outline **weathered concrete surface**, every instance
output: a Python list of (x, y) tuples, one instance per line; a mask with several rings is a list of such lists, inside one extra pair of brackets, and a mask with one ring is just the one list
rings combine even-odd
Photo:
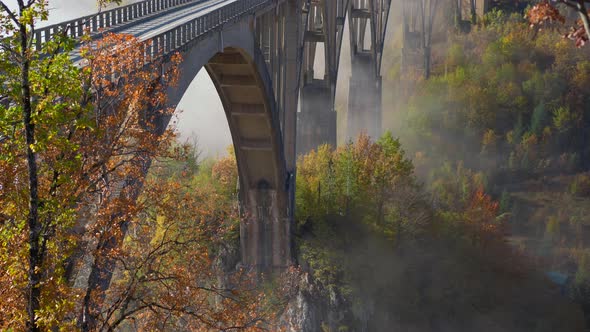
[(347, 138), (354, 139), (362, 132), (375, 139), (380, 136), (382, 129), (382, 77), (375, 75), (374, 67), (375, 65), (372, 60), (371, 54), (367, 53), (361, 54), (357, 54), (353, 57), (352, 66), (352, 73), (349, 83), (349, 101), (347, 117)]
[(301, 111), (298, 115), (298, 154), (305, 154), (323, 144), (329, 144), (335, 148), (337, 144), (337, 114), (333, 108), (334, 106), (332, 99), (331, 90), (322, 86), (320, 82), (315, 84), (310, 84), (302, 88), (302, 100)]
[(354, 138), (363, 131), (375, 139), (380, 136), (382, 128), (381, 120), (382, 116), (382, 87), (381, 68), (384, 44), (391, 5), (391, 1), (369, 0), (351, 0), (351, 8), (349, 21), (350, 47), (352, 71), (349, 83), (349, 99), (347, 123), (347, 138)]
[[(306, 153), (322, 144), (329, 144), (335, 147), (337, 143), (337, 119), (334, 105), (335, 101), (336, 87), (345, 22), (350, 4), (350, 0), (335, 0), (331, 1), (312, 1), (309, 6), (305, 8), (303, 42), (302, 74), (301, 83), (301, 109), (298, 115), (298, 145), (297, 152), (301, 154)], [(323, 50), (323, 54), (317, 54), (319, 50)]]
[(255, 41), (254, 24), (255, 17), (251, 17), (248, 21), (242, 20), (203, 40), (183, 53), (184, 60), (180, 69), (181, 75), (178, 86), (170, 89), (169, 96), (171, 105), (175, 105), (181, 98), (200, 69), (205, 68), (209, 74), (220, 96), (233, 140), (240, 181), (240, 195), (245, 214), (240, 233), (241, 237), (242, 263), (261, 271), (280, 269), (291, 264), (291, 221), (289, 213), (290, 187), (286, 185), (289, 177), (284, 152), (279, 114), (274, 97), (270, 76), (267, 70), (266, 62)]

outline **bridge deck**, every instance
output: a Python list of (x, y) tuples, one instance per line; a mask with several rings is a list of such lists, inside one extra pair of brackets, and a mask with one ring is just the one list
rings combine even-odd
[[(117, 33), (127, 34), (132, 35), (143, 41), (149, 40), (180, 27), (216, 11), (221, 11), (233, 4), (251, 2), (262, 3), (266, 1), (223, 0), (206, 0), (197, 2), (190, 6), (186, 6), (176, 9), (168, 10), (165, 15), (156, 15), (152, 18), (133, 20), (123, 25), (111, 30)], [(79, 52), (79, 47), (72, 52), (72, 60), (79, 65), (82, 59)], [(211, 20), (210, 24), (214, 24), (216, 20)], [(205, 28), (207, 31), (210, 27)]]
[(207, 1), (204, 1), (188, 8), (178, 10), (164, 16), (136, 24), (131, 24), (117, 31), (119, 33), (123, 33), (132, 35), (142, 40), (147, 40), (161, 33), (172, 29), (180, 25), (232, 3), (239, 0), (211, 0)]

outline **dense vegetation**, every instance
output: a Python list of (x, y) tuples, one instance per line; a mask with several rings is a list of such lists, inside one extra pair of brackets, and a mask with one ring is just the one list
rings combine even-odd
[(521, 15), (492, 11), (467, 33), (451, 33), (448, 40), (439, 39), (433, 52), (433, 72), (429, 80), (412, 79), (410, 72), (393, 62), (387, 84), (397, 99), (388, 101), (390, 105), (387, 122), (413, 157), (417, 173), (432, 194), (435, 205), (444, 209), (455, 209), (469, 201), (469, 194), (475, 186), (483, 189), (499, 203), (499, 212), (506, 213), (507, 239), (542, 270), (562, 276), (560, 282), (570, 297), (586, 305), (588, 284), (587, 259), (589, 253), (586, 241), (589, 211), (588, 188), (590, 116), (588, 105), (590, 101), (590, 54), (588, 48), (576, 48), (572, 42), (553, 31), (557, 28), (550, 25), (541, 30), (531, 28)]
[[(556, 34), (530, 28), (521, 15), (492, 11), (463, 33), (441, 23), (434, 30), (428, 80), (419, 77), (392, 57), (385, 87), (385, 126), (392, 131), (373, 141), (364, 134), (340, 147), (323, 146), (298, 159), (296, 225), (298, 270), (291, 270), (281, 279), (263, 279), (239, 268), (239, 215), (236, 162), (232, 154), (218, 161), (200, 160), (194, 146), (177, 144), (173, 131), (149, 125), (158, 122), (143, 110), (170, 116), (173, 110), (162, 109), (165, 88), (175, 82), (177, 57), (162, 78), (154, 68), (144, 68), (142, 46), (130, 36), (107, 35), (103, 42), (89, 43), (82, 53), (90, 65), (85, 69), (76, 68), (62, 50), (72, 50), (73, 41), (61, 35), (37, 51), (25, 37), (37, 21), (48, 16), (47, 1), (19, 2), (20, 12), (11, 14), (5, 8), (0, 17), (1, 46), (0, 61), (0, 193), (0, 328), (8, 330), (233, 330), (276, 330), (297, 304), (291, 297), (305, 294), (316, 319), (308, 319), (314, 330), (491, 331), (582, 331), (582, 311), (590, 313), (590, 172), (590, 66), (589, 53)], [(579, 47), (587, 42), (578, 25), (574, 39)], [(116, 56), (112, 56), (113, 45), (125, 45)], [(533, 12), (540, 23), (549, 14)], [(536, 7), (556, 15), (550, 8)]]
[[(508, 169), (537, 171), (564, 170), (574, 171), (587, 168), (589, 150), (587, 143), (589, 118), (586, 106), (590, 100), (588, 87), (590, 80), (590, 63), (587, 49), (576, 49), (566, 40), (551, 34), (540, 33), (528, 28), (518, 15), (507, 16), (495, 11), (487, 16), (486, 24), (466, 35), (458, 35), (452, 38), (444, 56), (440, 59), (439, 72), (428, 80), (417, 83), (408, 101), (403, 116), (409, 125), (409, 133), (399, 133), (411, 136), (422, 147), (431, 147), (423, 152), (433, 159), (442, 160), (464, 160), (467, 166), (480, 169), (494, 169), (499, 167)], [(452, 150), (444, 143), (460, 145)]]
[(334, 151), (324, 146), (299, 159), (297, 196), (300, 245), (300, 264), (313, 275), (324, 290), (324, 297), (332, 299), (329, 305), (336, 312), (325, 321), (324, 329), (379, 330), (395, 328), (407, 331), (472, 331), (478, 329), (497, 329), (505, 331), (553, 331), (557, 329), (576, 331), (583, 325), (579, 309), (569, 303), (515, 250), (504, 241), (507, 217), (500, 212), (499, 204), (484, 192), (481, 183), (448, 185), (447, 199), (455, 203), (451, 207), (433, 203), (430, 197), (418, 183), (414, 175), (412, 163), (406, 156), (398, 141), (388, 133), (374, 144), (364, 135), (356, 141)]

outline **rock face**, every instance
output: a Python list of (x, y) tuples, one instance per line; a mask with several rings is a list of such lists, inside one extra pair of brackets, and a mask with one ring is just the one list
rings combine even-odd
[(235, 272), (240, 262), (240, 251), (239, 244), (230, 242), (219, 246), (215, 261), (216, 268), (220, 271), (224, 272), (225, 274), (229, 274)]
[(214, 262), (215, 269), (218, 271), (218, 286), (223, 288), (232, 289), (232, 284), (231, 277), (239, 268), (240, 260), (240, 256), (239, 243), (235, 242), (229, 242), (219, 246), (218, 251), (215, 257)]
[(353, 331), (352, 327), (354, 323), (350, 304), (346, 302), (343, 296), (334, 290), (327, 289), (314, 280), (308, 273), (303, 273), (300, 278), (296, 294), (289, 303), (281, 319), (281, 324), (290, 332), (342, 331)]

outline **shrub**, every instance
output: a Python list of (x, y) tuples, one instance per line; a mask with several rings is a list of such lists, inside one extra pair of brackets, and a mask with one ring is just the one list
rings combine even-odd
[(569, 192), (573, 195), (582, 197), (586, 197), (590, 196), (590, 176), (587, 174), (578, 174), (574, 179), (570, 185)]
[(510, 212), (512, 207), (512, 203), (510, 193), (509, 193), (505, 190), (503, 190), (500, 199), (499, 204), (500, 212), (503, 213)]

